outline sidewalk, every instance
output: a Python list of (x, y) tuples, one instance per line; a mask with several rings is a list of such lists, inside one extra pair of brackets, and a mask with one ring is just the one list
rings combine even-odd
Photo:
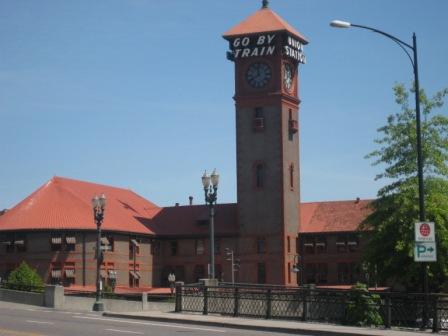
[(166, 322), (185, 324), (197, 324), (201, 325), (222, 327), (273, 332), (278, 332), (294, 334), (315, 335), (362, 335), (393, 336), (403, 336), (432, 335), (431, 331), (424, 332), (420, 331), (406, 331), (394, 329), (389, 330), (385, 329), (364, 328), (317, 323), (310, 323), (294, 321), (239, 318), (228, 317), (212, 315), (207, 315), (187, 313), (177, 313), (171, 312), (165, 313), (153, 311), (146, 311), (142, 312), (119, 313), (105, 312), (103, 315), (105, 316)]

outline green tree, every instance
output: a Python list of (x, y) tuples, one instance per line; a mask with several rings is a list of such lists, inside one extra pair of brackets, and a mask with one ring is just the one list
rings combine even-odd
[(14, 289), (23, 290), (30, 290), (32, 291), (37, 290), (44, 285), (43, 281), (34, 269), (30, 268), (27, 263), (23, 261), (16, 269), (11, 272), (8, 278), (7, 283), (7, 287)]
[[(377, 265), (379, 279), (383, 281), (396, 281), (411, 290), (421, 290), (422, 278), (421, 264), (413, 262), (414, 236), (414, 224), (419, 219), (415, 110), (410, 106), (409, 97), (414, 97), (415, 91), (406, 89), (401, 83), (394, 87), (395, 100), (402, 110), (389, 116), (386, 125), (377, 130), (382, 136), (375, 141), (380, 147), (365, 157), (374, 160), (373, 165), (379, 166), (385, 169), (374, 179), (386, 179), (388, 184), (378, 190), (378, 197), (371, 205), (373, 211), (360, 227), (366, 229), (373, 229), (373, 234), (364, 256), (370, 265)], [(436, 223), (437, 263), (430, 263), (429, 277), (432, 290), (438, 290), (447, 281), (448, 271), (448, 164), (448, 118), (440, 114), (433, 114), (434, 110), (443, 106), (443, 100), (448, 94), (447, 88), (429, 98), (422, 89), (420, 93), (422, 116), (422, 149), (424, 161), (424, 171), (426, 219)]]
[(362, 326), (378, 326), (383, 324), (382, 318), (379, 312), (380, 308), (381, 300), (379, 295), (369, 292), (366, 285), (361, 283), (356, 283), (351, 289), (349, 293), (347, 308), (347, 323)]

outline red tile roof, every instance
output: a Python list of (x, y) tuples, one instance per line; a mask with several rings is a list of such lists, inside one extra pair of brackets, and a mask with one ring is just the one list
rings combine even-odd
[(300, 207), (300, 222), (299, 233), (306, 233), (331, 232), (341, 232), (354, 231), (358, 230), (360, 224), (372, 211), (368, 206), (371, 202), (371, 200), (363, 200), (355, 201), (350, 201), (317, 202), (309, 203), (302, 203)]
[(107, 198), (107, 202), (104, 221), (102, 226), (103, 230), (150, 234), (155, 233), (141, 223), (140, 218), (152, 218), (160, 209), (156, 205), (144, 199), (130, 190), (59, 177), (55, 177), (0, 217), (0, 230), (27, 230), (68, 229), (95, 230), (96, 226), (93, 219), (91, 200), (94, 195), (104, 193)]
[(224, 33), (223, 37), (226, 38), (243, 35), (254, 34), (264, 32), (271, 32), (286, 31), (301, 41), (302, 43), (307, 44), (308, 42), (306, 38), (289, 24), (284, 20), (277, 14), (269, 8), (262, 8), (251, 15), (241, 22)]
[[(145, 222), (157, 235), (185, 236), (194, 234), (197, 235), (208, 235), (209, 230), (208, 228), (209, 210), (207, 206), (203, 205), (196, 205), (192, 206), (179, 206), (163, 208), (157, 215)], [(215, 207), (215, 220), (214, 225), (216, 234), (221, 235), (233, 235), (238, 233), (237, 220), (236, 203), (230, 204), (217, 204)]]
[[(103, 230), (169, 236), (208, 235), (208, 208), (204, 205), (180, 206), (161, 208), (136, 194), (130, 190), (65, 178), (55, 177), (0, 217), (0, 231), (21, 230), (96, 230), (91, 207), (91, 198), (96, 194), (105, 193), (107, 201)], [(371, 211), (367, 206), (372, 201), (368, 200), (358, 201), (344, 201), (301, 203), (300, 208), (300, 224), (299, 232), (304, 233), (356, 231), (361, 223)], [(231, 204), (217, 204), (215, 210), (215, 230), (217, 235), (238, 235), (237, 214), (237, 204)]]

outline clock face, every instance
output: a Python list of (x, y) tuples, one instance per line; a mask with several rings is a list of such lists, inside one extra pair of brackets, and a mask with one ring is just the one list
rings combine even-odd
[(283, 80), (285, 88), (289, 91), (290, 89), (291, 91), (293, 80), (293, 68), (290, 63), (285, 63), (284, 66)]
[(271, 77), (272, 73), (271, 69), (267, 63), (258, 62), (250, 65), (246, 73), (246, 79), (250, 86), (254, 88), (261, 88), (266, 86), (269, 81)]

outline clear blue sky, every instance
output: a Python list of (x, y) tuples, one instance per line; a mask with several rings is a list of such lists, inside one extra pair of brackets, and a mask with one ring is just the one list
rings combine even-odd
[[(49, 1), (1, 0), (0, 8), (0, 209), (11, 207), (55, 175), (129, 188), (159, 205), (186, 204), (190, 195), (194, 195), (196, 204), (204, 202), (200, 177), (205, 169), (217, 168), (221, 175), (219, 202), (236, 202), (236, 179), (233, 63), (226, 60), (227, 43), (221, 38), (222, 33), (261, 7), (261, 0), (166, 0), (105, 0)], [(401, 49), (388, 39), (364, 30), (329, 28), (329, 20), (340, 19), (376, 27), (411, 43), (411, 34), (415, 31), (418, 37), (421, 84), (429, 93), (448, 86), (448, 1), (398, 0), (272, 0), (269, 6), (311, 41), (306, 47), (307, 63), (300, 68), (301, 104), (300, 117), (301, 193), (303, 201), (337, 200), (374, 197), (382, 183), (373, 180), (378, 169), (363, 157), (374, 148), (376, 129), (384, 124), (387, 115), (397, 110), (391, 89), (395, 82), (410, 83), (413, 78), (409, 61)]]

